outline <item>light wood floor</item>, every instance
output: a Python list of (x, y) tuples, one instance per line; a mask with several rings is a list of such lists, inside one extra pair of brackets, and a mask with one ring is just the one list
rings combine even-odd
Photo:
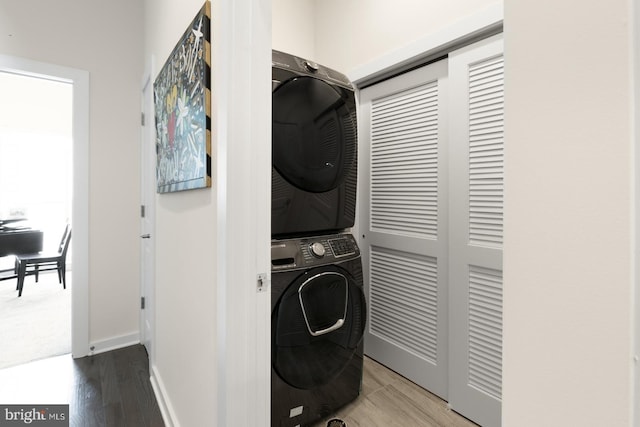
[(477, 427), (474, 423), (470, 421), (449, 409), (446, 402), (385, 367), (375, 361), (365, 357), (363, 381), (363, 390), (358, 399), (340, 410), (335, 415), (315, 424), (314, 427), (325, 427), (330, 419), (338, 418), (344, 421), (348, 427)]

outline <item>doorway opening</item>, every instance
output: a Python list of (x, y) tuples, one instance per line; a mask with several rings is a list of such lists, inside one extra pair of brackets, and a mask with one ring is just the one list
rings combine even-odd
[[(89, 116), (89, 72), (0, 54), (0, 78), (9, 78), (11, 89), (3, 89), (5, 101), (1, 107), (4, 118), (11, 117), (11, 124), (0, 118), (2, 150), (0, 171), (0, 186), (7, 182), (7, 193), (0, 192), (0, 217), (26, 217), (28, 221), (16, 223), (25, 226), (38, 227), (43, 233), (43, 249), (59, 244), (66, 222), (73, 223), (73, 248), (67, 254), (67, 287), (74, 290), (64, 291), (58, 281), (57, 274), (53, 274), (53, 284), (44, 285), (51, 275), (43, 274), (37, 285), (33, 277), (26, 278), (22, 297), (14, 296), (14, 302), (41, 286), (69, 294), (69, 318), (70, 346), (65, 351), (70, 351), (75, 359), (89, 354), (88, 246)], [(19, 85), (28, 83), (41, 86), (38, 90), (30, 91)], [(22, 324), (22, 331), (37, 328), (31, 320)], [(1, 286), (15, 289), (17, 282), (14, 278)], [(17, 92), (18, 96), (9, 101), (8, 92)], [(50, 100), (54, 106), (44, 107)]]
[[(73, 87), (71, 83), (0, 71), (0, 91), (6, 101), (0, 104), (0, 219), (9, 222), (3, 233), (28, 236), (21, 231), (37, 230), (42, 232), (44, 253), (55, 253), (63, 231), (72, 221), (72, 209)], [(42, 272), (36, 284), (35, 276), (26, 276), (24, 283), (24, 297), (16, 301), (15, 279), (0, 282), (0, 302), (2, 306), (0, 334), (8, 345), (0, 358), (0, 368), (71, 352), (71, 280), (65, 280), (68, 288), (64, 291), (56, 274)], [(14, 256), (0, 257), (0, 270), (11, 270), (14, 266)], [(72, 271), (72, 264), (67, 261), (67, 272)]]

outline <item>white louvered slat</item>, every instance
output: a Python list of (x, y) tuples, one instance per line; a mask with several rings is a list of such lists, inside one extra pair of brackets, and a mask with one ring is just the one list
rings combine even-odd
[(503, 133), (503, 57), (497, 57), (469, 66), (469, 240), (471, 244), (501, 248), (503, 239), (503, 151), (504, 144)]
[(370, 262), (371, 275), (370, 292), (370, 332), (385, 340), (435, 364), (437, 359), (437, 278), (438, 276), (436, 258), (372, 246)]
[(490, 395), (501, 400), (502, 368), (502, 271), (475, 266), (469, 266), (469, 385)]
[(371, 172), (370, 226), (372, 231), (383, 232), (424, 238), (437, 239), (438, 193), (438, 82), (432, 82), (371, 101)]

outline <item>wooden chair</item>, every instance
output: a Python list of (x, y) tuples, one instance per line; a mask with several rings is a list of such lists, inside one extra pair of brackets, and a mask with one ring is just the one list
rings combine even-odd
[(71, 237), (71, 227), (67, 224), (60, 242), (57, 253), (47, 253), (41, 252), (36, 254), (20, 255), (16, 255), (16, 268), (18, 279), (17, 288), (19, 298), (22, 293), (25, 277), (29, 275), (35, 275), (36, 282), (38, 282), (40, 272), (47, 271), (57, 270), (59, 282), (63, 284), (63, 288), (66, 289), (66, 257)]

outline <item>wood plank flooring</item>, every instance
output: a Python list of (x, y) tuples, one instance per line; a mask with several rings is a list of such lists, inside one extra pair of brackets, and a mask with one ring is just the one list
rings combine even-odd
[(6, 369), (0, 370), (0, 403), (5, 404), (70, 404), (70, 426), (87, 427), (119, 427), (123, 426), (140, 427), (163, 427), (164, 423), (149, 380), (149, 372), (146, 352), (143, 346), (137, 345), (89, 357), (73, 360), (70, 355), (60, 356)]
[[(137, 345), (89, 357), (73, 360), (70, 355), (60, 356), (10, 368), (0, 370), (0, 404), (70, 404), (70, 426), (87, 427), (163, 427), (164, 423), (149, 381), (149, 372), (146, 352), (143, 346)], [(325, 427), (331, 418), (340, 418), (346, 422), (347, 427), (472, 427), (476, 425), (448, 408), (444, 401), (369, 358), (365, 358), (362, 394), (358, 399), (340, 410), (333, 416), (319, 422), (314, 427)]]
[(441, 399), (373, 360), (365, 357), (364, 366), (363, 385), (361, 394), (355, 401), (341, 409), (333, 416), (314, 425), (313, 427), (325, 427), (330, 419), (335, 418), (343, 420), (348, 427), (476, 427), (477, 425), (448, 408), (447, 403)]

